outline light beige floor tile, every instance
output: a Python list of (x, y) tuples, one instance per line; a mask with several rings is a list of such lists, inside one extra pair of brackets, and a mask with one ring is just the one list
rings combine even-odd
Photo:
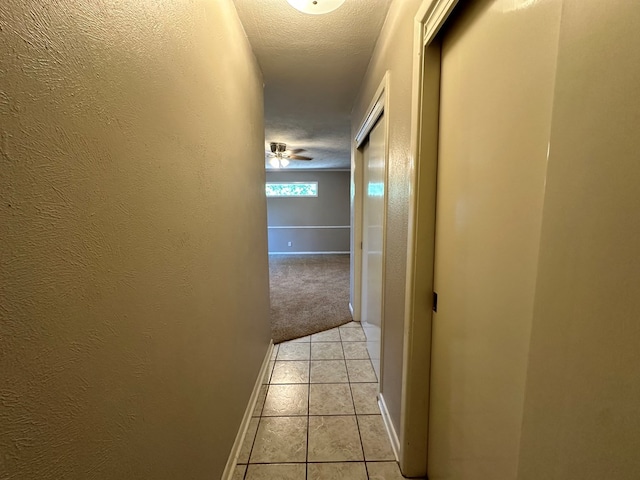
[(339, 328), (335, 328), (330, 330), (311, 335), (311, 342), (338, 342), (341, 340), (339, 332)]
[(310, 356), (310, 343), (284, 343), (280, 345), (277, 358), (278, 361), (287, 360), (309, 360)]
[(344, 342), (343, 345), (344, 354), (346, 359), (369, 359), (370, 357), (366, 346), (366, 342)]
[(311, 344), (311, 360), (318, 360), (344, 359), (344, 355), (342, 346), (342, 342), (319, 342)]
[(379, 460), (395, 460), (390, 441), (385, 427), (381, 415), (358, 415), (358, 422), (366, 461)]
[(403, 477), (396, 462), (377, 462), (373, 463), (367, 462), (367, 467), (369, 474), (369, 480), (403, 480), (407, 477)]
[(361, 328), (361, 324), (360, 322), (352, 321), (348, 323), (343, 325), (342, 325), (339, 327), (341, 330), (345, 328)]
[(305, 471), (307, 466), (303, 463), (298, 464), (277, 464), (255, 465), (249, 465), (246, 478), (248, 480), (305, 480), (306, 476)]
[(309, 361), (276, 361), (275, 364), (271, 380), (271, 384), (305, 383), (309, 382)]
[(366, 337), (362, 328), (349, 328), (340, 330), (340, 334), (342, 342), (362, 342), (366, 341)]
[(314, 384), (310, 385), (309, 410), (310, 415), (354, 415), (354, 408), (350, 388), (346, 382), (341, 384)]
[(306, 458), (307, 436), (307, 417), (261, 417), (259, 425), (249, 463), (305, 462)]
[(243, 480), (247, 467), (247, 465), (237, 465), (234, 471), (234, 473), (232, 477), (232, 480)]
[(274, 345), (273, 349), (272, 350), (271, 356), (271, 360), (275, 360), (276, 359), (279, 348), (279, 345)]
[(358, 460), (363, 461), (363, 455), (355, 416), (313, 416), (309, 418), (309, 439), (308, 462), (334, 462)]
[(252, 418), (249, 423), (249, 424), (238, 458), (237, 463), (242, 464), (248, 463), (249, 458), (256, 434), (259, 422), (259, 418)]
[(346, 364), (349, 376), (349, 382), (358, 382), (373, 383), (378, 381), (370, 361), (368, 360), (346, 360)]
[(311, 383), (344, 383), (348, 382), (347, 372), (344, 360), (311, 360), (311, 374), (310, 379)]
[(358, 414), (371, 414), (378, 415), (381, 413), (377, 402), (378, 384), (376, 383), (351, 383), (351, 389), (357, 415)]
[(309, 463), (307, 469), (307, 480), (367, 480), (367, 474), (364, 462), (346, 462), (344, 463)]
[(264, 384), (262, 385), (261, 385), (258, 397), (252, 416), (257, 417), (261, 415), (268, 389), (268, 385)]
[(275, 385), (270, 385), (262, 413), (263, 416), (288, 416), (307, 415), (308, 405), (308, 384), (284, 385)]

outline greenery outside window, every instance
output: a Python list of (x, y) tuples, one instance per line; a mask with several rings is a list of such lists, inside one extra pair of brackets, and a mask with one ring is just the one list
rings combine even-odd
[(268, 182), (266, 185), (266, 193), (267, 197), (318, 197), (318, 182)]

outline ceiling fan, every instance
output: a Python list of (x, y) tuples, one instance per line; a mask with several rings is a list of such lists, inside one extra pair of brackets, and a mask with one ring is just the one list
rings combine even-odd
[(285, 143), (275, 142), (270, 142), (270, 152), (267, 150), (267, 156), (272, 158), (269, 161), (270, 165), (275, 168), (282, 168), (288, 166), (291, 160), (296, 160), (309, 161), (313, 159), (310, 157), (302, 156), (297, 154), (306, 151), (302, 149), (287, 150)]

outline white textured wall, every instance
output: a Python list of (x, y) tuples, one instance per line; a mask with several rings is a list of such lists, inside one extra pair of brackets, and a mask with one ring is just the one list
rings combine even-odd
[[(0, 4), (0, 473), (1, 479), (219, 479), (269, 342), (266, 204), (264, 197), (262, 79), (230, 0), (57, 1), (5, 0)], [(234, 148), (233, 162), (225, 151)]]

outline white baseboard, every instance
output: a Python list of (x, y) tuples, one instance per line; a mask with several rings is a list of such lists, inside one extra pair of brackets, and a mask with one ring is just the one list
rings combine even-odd
[(353, 307), (350, 301), (349, 304), (349, 308), (352, 319), (353, 320), (355, 320), (354, 311)]
[(339, 254), (350, 254), (350, 251), (302, 251), (304, 252), (296, 251), (289, 251), (285, 252), (267, 252), (271, 255), (318, 255)]
[(399, 455), (400, 449), (400, 445), (399, 438), (396, 432), (392, 422), (387, 408), (382, 393), (378, 393), (378, 404), (382, 414), (382, 418), (388, 434), (395, 457), (398, 462), (400, 457)]
[(224, 471), (220, 480), (232, 480), (232, 479), (243, 442), (258, 399), (263, 381), (267, 373), (273, 349), (273, 342), (271, 341), (262, 365), (242, 421)]

